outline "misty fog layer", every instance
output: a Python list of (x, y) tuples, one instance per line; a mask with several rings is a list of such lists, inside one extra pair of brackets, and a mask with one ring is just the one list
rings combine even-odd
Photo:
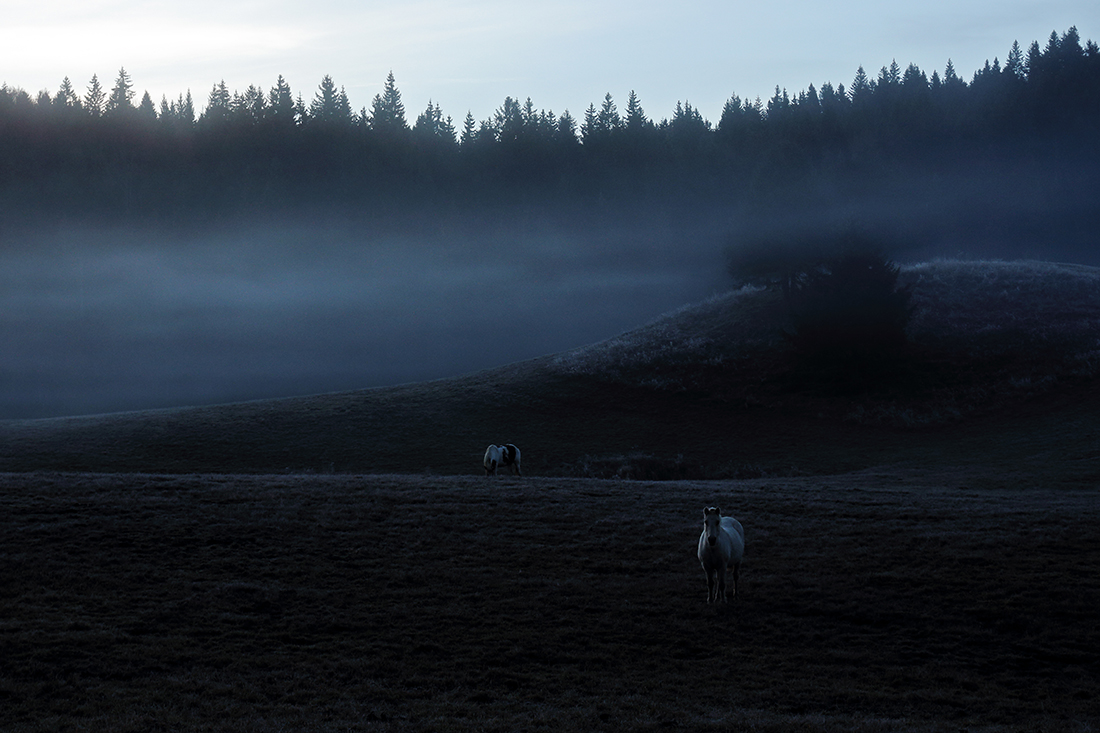
[(677, 238), (651, 232), (581, 237), (574, 232), (516, 231), (471, 238), (470, 233), (364, 235), (348, 224), (323, 227), (298, 223), (270, 226), (241, 224), (227, 231), (166, 235), (151, 231), (63, 231), (9, 238), (0, 254), (0, 418), (30, 418), (212, 403), (353, 389), (450, 376), (570, 348), (612, 336), (668, 310), (725, 287), (719, 245), (685, 248)]
[(0, 85), (0, 420), (219, 402), (360, 388), (460, 374), (598, 341), (730, 285), (724, 271), (739, 250), (801, 257), (831, 232), (859, 229), (901, 263), (936, 257), (1032, 258), (1100, 265), (1100, 47), (1070, 29), (1026, 50), (1014, 43), (1003, 67), (995, 60), (965, 82), (948, 62), (942, 77), (893, 63), (872, 77), (861, 66), (849, 89), (829, 84), (752, 103), (732, 95), (715, 125), (685, 102), (666, 120), (649, 119), (632, 92), (622, 115), (609, 94), (577, 120), (507, 98), (492, 119), (455, 126), (435, 105), (410, 124), (392, 75), (369, 115), (342, 105), (328, 76), (309, 109), (297, 104), (282, 76), (267, 96), (254, 86), (242, 97), (219, 85), (198, 117), (191, 101), (132, 107), (123, 70), (108, 101), (102, 91), (79, 98), (67, 78), (56, 96)]
[(0, 231), (0, 419), (45, 417), (225, 402), (355, 389), (458, 375), (600, 341), (732, 285), (725, 267), (726, 253), (764, 238), (796, 242), (850, 224), (871, 231), (900, 263), (941, 256), (967, 258), (1031, 258), (1099, 265), (1096, 156), (1066, 154), (1028, 159), (1004, 157), (934, 160), (860, 183), (852, 177), (810, 178), (765, 201), (736, 201), (675, 189), (616, 208), (595, 198), (573, 210), (550, 203), (475, 213), (427, 207), (388, 219), (297, 211), (283, 219), (269, 213), (202, 223), (193, 228), (81, 224), (14, 227)]

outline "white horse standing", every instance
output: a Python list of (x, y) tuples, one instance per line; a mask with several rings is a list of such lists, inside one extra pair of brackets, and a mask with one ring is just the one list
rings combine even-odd
[(513, 444), (507, 444), (500, 446), (490, 444), (487, 448), (483, 460), (483, 464), (487, 475), (495, 475), (498, 467), (508, 466), (513, 475), (521, 475), (521, 455), (519, 449)]
[(705, 507), (704, 512), (704, 529), (699, 538), (697, 556), (707, 576), (708, 592), (708, 604), (719, 600), (726, 601), (726, 569), (733, 569), (734, 594), (736, 598), (740, 567), (744, 552), (744, 532), (741, 524), (732, 516), (722, 516), (719, 507)]

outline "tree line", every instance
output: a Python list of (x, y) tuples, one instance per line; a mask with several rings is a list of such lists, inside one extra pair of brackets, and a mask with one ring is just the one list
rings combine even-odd
[(410, 123), (392, 71), (369, 107), (354, 112), (345, 91), (326, 75), (309, 101), (294, 92), (281, 75), (268, 91), (256, 86), (231, 93), (223, 81), (214, 85), (200, 110), (190, 92), (155, 103), (147, 92), (139, 100), (131, 76), (122, 68), (109, 90), (94, 75), (81, 95), (66, 77), (55, 94), (0, 85), (0, 212), (10, 215), (47, 208), (83, 213), (185, 215), (191, 210), (341, 201), (354, 205), (387, 197), (451, 202), (530, 196), (630, 196), (670, 189), (741, 195), (778, 188), (810, 171), (843, 170), (846, 176), (921, 156), (981, 146), (1019, 146), (1035, 140), (1095, 140), (1100, 123), (1100, 49), (1072, 28), (1026, 50), (1014, 42), (1004, 60), (993, 59), (964, 81), (949, 60), (942, 73), (893, 63), (870, 75), (860, 66), (849, 86), (826, 83), (791, 94), (778, 86), (769, 100), (729, 97), (715, 123), (686, 101), (660, 121), (648, 115), (634, 90), (621, 109), (610, 93), (578, 118), (507, 97), (490, 118), (478, 121), (468, 112), (459, 124), (432, 101)]

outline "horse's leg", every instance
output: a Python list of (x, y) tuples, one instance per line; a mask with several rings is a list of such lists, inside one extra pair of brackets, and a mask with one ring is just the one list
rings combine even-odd
[(708, 593), (707, 600), (707, 604), (711, 603), (715, 600), (716, 580), (716, 570), (707, 568), (706, 572), (707, 576)]
[(739, 577), (740, 561), (732, 566), (733, 574), (733, 593), (735, 599), (738, 594), (738, 585)]
[(726, 602), (726, 569), (723, 564), (718, 570), (718, 596), (720, 597), (722, 602)]

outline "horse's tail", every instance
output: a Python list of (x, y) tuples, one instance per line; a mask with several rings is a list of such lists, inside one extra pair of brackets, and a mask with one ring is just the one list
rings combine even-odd
[(513, 464), (516, 475), (522, 475), (520, 466), (521, 460), (521, 455), (519, 450), (517, 446), (512, 445), (513, 455)]

